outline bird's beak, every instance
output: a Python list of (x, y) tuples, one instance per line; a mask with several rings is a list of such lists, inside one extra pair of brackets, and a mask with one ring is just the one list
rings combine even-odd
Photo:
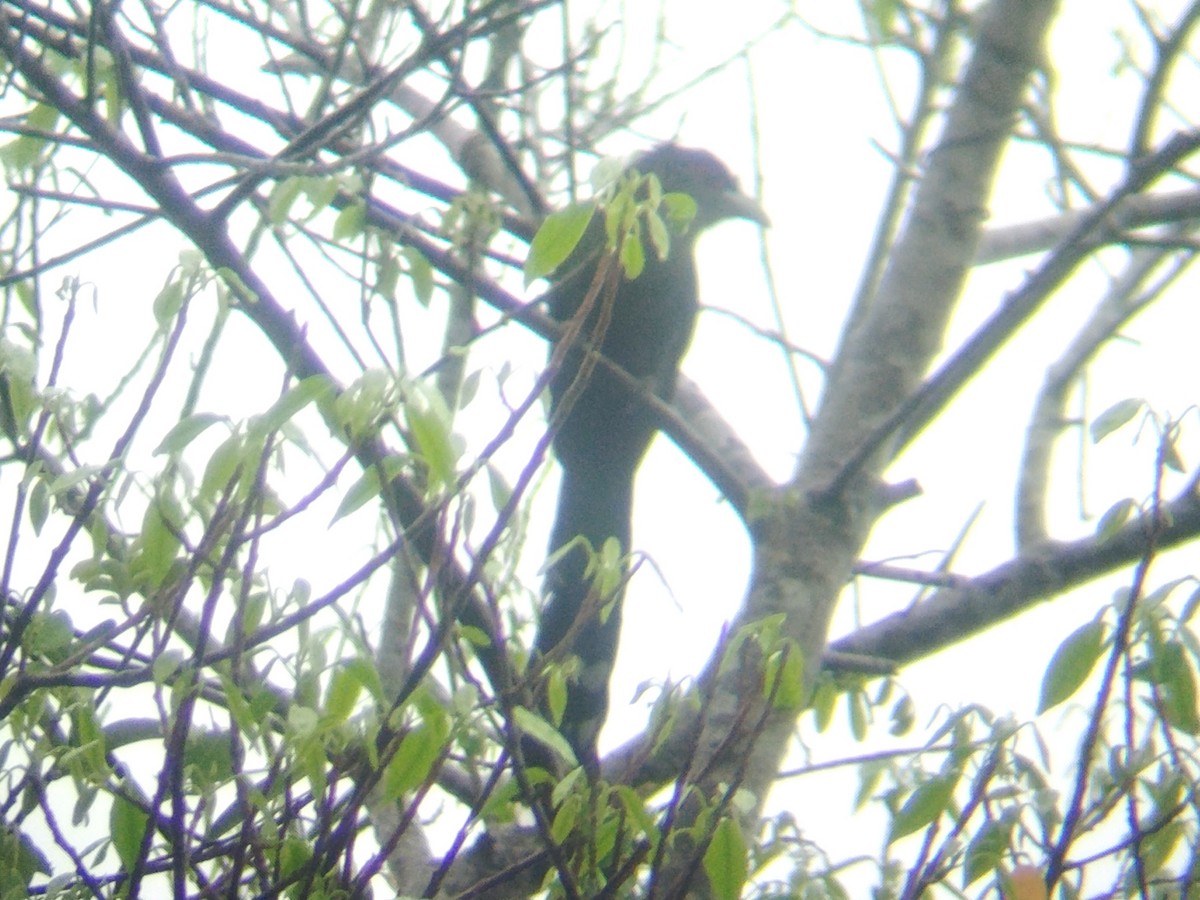
[(741, 218), (756, 222), (764, 227), (769, 227), (771, 223), (766, 213), (755, 199), (737, 191), (727, 191), (720, 196), (720, 203), (719, 218)]

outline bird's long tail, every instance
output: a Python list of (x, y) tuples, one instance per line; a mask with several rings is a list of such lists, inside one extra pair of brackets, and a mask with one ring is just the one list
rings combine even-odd
[[(596, 738), (607, 714), (609, 678), (615, 659), (620, 627), (623, 578), (607, 578), (607, 586), (585, 574), (590, 552), (583, 546), (574, 547), (555, 562), (546, 574), (546, 601), (535, 646), (540, 658), (553, 652), (574, 654), (581, 662), (579, 676), (570, 684), (560, 729), (583, 764), (591, 766), (596, 762)], [(629, 552), (634, 470), (604, 471), (564, 469), (550, 545), (551, 554), (581, 536), (596, 554), (610, 537), (617, 539), (622, 557)], [(527, 763), (544, 764), (546, 756), (536, 750)], [(566, 640), (565, 648), (554, 651)]]

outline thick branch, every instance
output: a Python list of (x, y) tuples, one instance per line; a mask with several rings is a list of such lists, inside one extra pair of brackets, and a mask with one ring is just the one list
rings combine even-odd
[[(1147, 523), (1138, 518), (1107, 540), (1089, 538), (1067, 543), (1052, 542), (1030, 548), (1027, 552), (964, 584), (939, 590), (923, 603), (872, 624), (832, 643), (831, 650), (886, 658), (898, 664), (911, 663), (1014, 616), (1037, 603), (1142, 559), (1146, 551)], [(1161, 550), (1200, 538), (1200, 494), (1191, 488), (1159, 512), (1164, 523), (1154, 541)]]
[[(1088, 237), (1088, 250), (1107, 244), (1128, 243), (1132, 237), (1129, 232), (1155, 225), (1200, 220), (1200, 188), (1130, 196), (1106, 214), (1104, 229), (1094, 231)], [(1070, 210), (1046, 219), (989, 229), (983, 236), (975, 253), (975, 265), (983, 265), (1050, 250), (1058, 246), (1103, 204), (1092, 207)]]
[[(878, 513), (873, 504), (879, 475), (889, 454), (885, 445), (830, 494), (826, 489), (866, 439), (916, 390), (936, 354), (975, 253), (999, 157), (1008, 139), (1055, 4), (1046, 0), (992, 0), (979, 15), (977, 45), (947, 115), (944, 127), (871, 307), (860, 326), (844, 336), (823, 402), (791, 488), (791, 500), (782, 498), (774, 513), (756, 523), (755, 579), (747, 606), (735, 625), (741, 626), (780, 612), (786, 614), (785, 634), (797, 643), (811, 679), (824, 648), (831, 613)], [(744, 770), (746, 786), (760, 801), (766, 794), (789, 743), (794, 713), (775, 715), (746, 756), (752, 733), (729, 740), (738, 723), (756, 720), (745, 712), (737, 673), (720, 672), (713, 663), (703, 678), (719, 692), (700, 743), (702, 757), (721, 751), (724, 762), (712, 768), (712, 782), (732, 783)]]
[[(1113, 282), (1091, 315), (1057, 361), (1049, 367), (1031, 415), (1019, 471), (1015, 509), (1017, 546), (1022, 549), (1034, 546), (1050, 538), (1046, 522), (1047, 500), (1054, 446), (1058, 437), (1070, 423), (1066, 406), (1080, 375), (1101, 347), (1115, 335), (1125, 322), (1149, 305), (1180, 272), (1190, 258), (1170, 272), (1151, 290), (1143, 290), (1144, 284), (1172, 251), (1163, 246), (1134, 247), (1125, 269)], [(1162, 235), (1168, 245), (1172, 237), (1182, 238), (1185, 233), (1180, 226)]]

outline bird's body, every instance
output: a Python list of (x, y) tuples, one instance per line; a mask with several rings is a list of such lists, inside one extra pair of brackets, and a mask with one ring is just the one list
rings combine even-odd
[[(738, 193), (733, 177), (710, 153), (665, 144), (639, 157), (632, 165), (641, 175), (657, 175), (664, 192), (688, 193), (697, 203), (696, 215), (687, 233), (673, 236), (666, 260), (647, 249), (644, 269), (632, 280), (618, 273), (615, 295), (593, 284), (605, 246), (604, 216), (596, 214), (569, 260), (561, 266), (550, 297), (550, 316), (563, 323), (573, 320), (587, 301), (590, 309), (579, 333), (586, 339), (596, 333), (598, 323), (608, 319), (598, 346), (606, 357), (667, 402), (674, 392), (679, 363), (690, 341), (698, 311), (697, 280), (692, 248), (699, 229), (731, 215), (767, 221), (754, 202)], [(550, 547), (552, 553), (581, 536), (597, 553), (608, 539), (615, 538), (625, 554), (630, 550), (633, 478), (658, 426), (652, 407), (604, 365), (585, 366), (585, 349), (579, 345), (567, 351), (551, 382), (552, 414), (569, 402), (554, 438), (554, 449), (563, 473)], [(588, 598), (591, 585), (585, 575), (589, 553), (579, 545), (559, 558), (547, 572), (545, 604), (535, 649), (542, 656), (554, 651), (576, 626), (569, 650), (581, 659), (580, 675), (570, 687), (560, 729), (584, 765), (595, 764), (595, 741), (607, 711), (609, 675), (615, 656), (621, 616), (620, 596)], [(528, 763), (546, 766), (549, 760), (542, 748), (529, 744), (525, 753)], [(596, 614), (575, 623), (582, 609)], [(608, 615), (597, 615), (603, 605)]]

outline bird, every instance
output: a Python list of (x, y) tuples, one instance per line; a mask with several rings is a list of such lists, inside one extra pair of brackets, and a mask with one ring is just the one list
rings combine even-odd
[[(690, 343), (699, 307), (694, 251), (697, 234), (723, 219), (740, 218), (770, 224), (759, 203), (741, 192), (727, 167), (708, 151), (665, 142), (635, 157), (629, 167), (641, 176), (655, 176), (664, 193), (688, 194), (695, 203), (694, 216), (681, 234), (672, 234), (665, 259), (652, 247), (644, 252), (644, 267), (636, 274), (614, 267), (610, 251), (608, 291), (596, 278), (608, 244), (604, 211), (595, 212), (578, 244), (552, 276), (547, 306), (551, 318), (563, 324), (582, 318), (574, 346), (550, 350), (560, 363), (550, 380), (550, 421), (558, 421), (552, 444), (561, 477), (533, 659), (579, 657), (558, 729), (588, 772), (598, 768), (596, 740), (608, 710), (608, 685), (617, 649), (624, 586), (621, 582), (606, 597), (589, 596), (594, 589), (587, 570), (591, 552), (599, 552), (609, 539), (615, 539), (624, 557), (630, 550), (634, 477), (658, 427), (654, 409), (605, 365), (587, 365), (586, 348), (596, 349), (666, 403), (674, 393), (680, 361)], [(522, 741), (526, 765), (550, 769), (554, 764), (550, 751), (537, 741)], [(643, 180), (638, 198), (649, 196), (649, 179)]]

